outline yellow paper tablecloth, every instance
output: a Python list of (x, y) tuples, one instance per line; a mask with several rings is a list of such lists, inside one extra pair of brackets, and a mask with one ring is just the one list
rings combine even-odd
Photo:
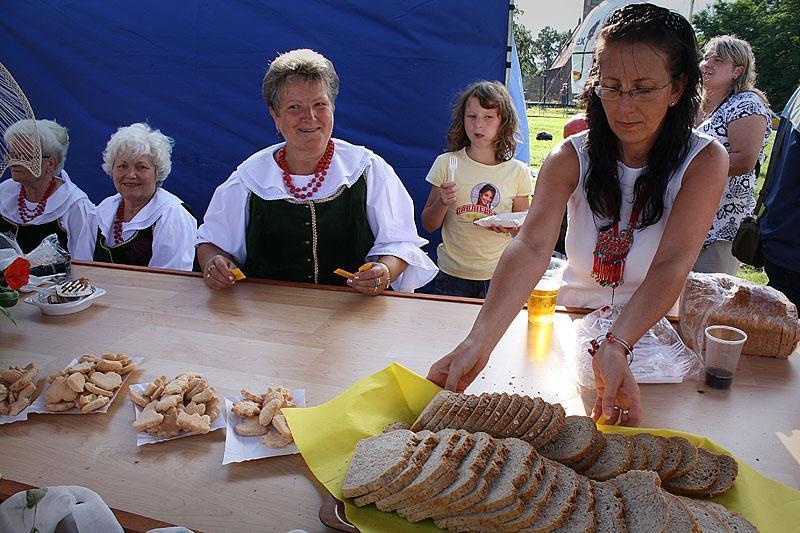
[[(385, 369), (361, 380), (337, 397), (321, 405), (302, 409), (284, 409), (285, 414), (301, 454), (316, 477), (336, 498), (341, 499), (341, 485), (350, 459), (359, 440), (381, 433), (386, 425), (401, 420), (411, 423), (438, 391), (439, 387), (398, 364), (394, 363)], [(800, 492), (763, 476), (739, 460), (739, 475), (732, 489), (725, 494), (713, 500), (745, 516), (764, 533), (800, 531)], [(345, 500), (347, 518), (363, 532), (439, 531), (430, 520), (413, 524), (393, 513), (380, 512), (374, 505), (360, 508)], [(602, 431), (630, 434), (646, 431), (665, 436), (680, 435), (712, 452), (730, 454), (708, 439), (694, 435), (673, 431), (599, 426)]]

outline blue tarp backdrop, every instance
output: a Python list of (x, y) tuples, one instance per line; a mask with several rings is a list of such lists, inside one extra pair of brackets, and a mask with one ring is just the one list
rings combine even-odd
[(223, 2), (203, 0), (84, 1), (75, 2), (32, 0), (5, 2), (0, 23), (0, 58), (26, 93), (37, 117), (54, 119), (70, 129), (71, 145), (65, 168), (96, 204), (115, 192), (110, 179), (101, 171), (101, 153), (110, 135), (120, 126), (144, 120), (175, 139), (172, 172), (164, 187), (185, 199), (200, 220), (215, 188), (250, 154), (279, 140), (261, 97), (260, 87), (268, 62), (280, 52), (307, 46), (321, 52), (333, 61), (342, 82), (336, 106), (334, 136), (371, 148), (392, 164), (414, 197), (418, 215), (430, 188), (423, 180), (432, 161), (443, 150), (451, 105), (459, 91), (476, 79), (505, 80), (509, 15), (509, 0), (442, 0), (434, 2), (399, 0), (334, 2), (303, 0), (286, 2), (227, 0)]

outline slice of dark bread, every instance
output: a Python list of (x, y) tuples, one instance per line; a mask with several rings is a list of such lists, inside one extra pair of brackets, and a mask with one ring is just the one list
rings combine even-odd
[(661, 436), (657, 436), (656, 438), (662, 449), (664, 460), (661, 465), (657, 470), (657, 472), (663, 481), (674, 477), (674, 473), (680, 464), (681, 458), (681, 448), (673, 441)]
[(437, 431), (437, 429), (440, 425), (440, 423), (448, 413), (450, 413), (452, 407), (459, 399), (460, 395), (453, 393), (444, 399), (439, 409), (424, 427), (426, 430)]
[(516, 437), (520, 438), (524, 437), (541, 418), (547, 403), (542, 398), (536, 397), (531, 399), (531, 403), (528, 417), (524, 419), (517, 431)]
[(712, 486), (707, 490), (706, 497), (716, 497), (728, 491), (733, 484), (738, 474), (738, 465), (735, 459), (729, 456), (719, 454), (717, 457), (719, 464), (719, 475)]
[(693, 515), (682, 501), (667, 492), (663, 492), (664, 496), (669, 504), (668, 514), (669, 518), (668, 530), (672, 533), (692, 533), (699, 530), (697, 526)]
[(535, 522), (547, 504), (556, 486), (558, 474), (558, 469), (555, 462), (547, 460), (542, 460), (542, 468), (543, 472), (537, 488), (535, 492), (529, 495), (528, 500), (523, 500), (524, 508), (523, 513), (516, 518), (497, 525), (497, 529), (501, 531), (516, 531)]
[(547, 504), (541, 511), (533, 523), (525, 527), (520, 528), (520, 531), (550, 531), (565, 524), (574, 508), (577, 495), (582, 478), (571, 469), (559, 463), (554, 463), (558, 471), (557, 482)]
[(612, 482), (620, 492), (626, 526), (630, 533), (648, 533), (665, 531), (668, 521), (668, 504), (659, 485), (661, 480), (656, 473), (651, 471), (637, 471), (627, 472), (615, 478)]
[(697, 502), (716, 512), (726, 526), (734, 533), (754, 533), (758, 531), (756, 527), (740, 514), (730, 511), (723, 506), (717, 503), (708, 501), (699, 501)]
[(618, 494), (618, 489), (611, 483), (590, 481), (595, 499), (595, 507), (594, 511), (597, 525), (596, 531), (601, 533), (608, 532), (622, 532), (626, 531), (626, 527), (623, 512), (623, 506)]
[(499, 436), (496, 431), (496, 427), (502, 423), (504, 427), (510, 420), (510, 414), (509, 409), (512, 401), (512, 397), (504, 392), (500, 394), (500, 400), (486, 422), (484, 431), (494, 436)]
[(485, 431), (488, 426), (489, 421), (495, 412), (502, 398), (501, 394), (497, 393), (491, 393), (491, 399), (483, 414), (475, 422), (471, 428), (464, 428), (471, 432), (481, 431)]
[(702, 502), (687, 498), (681, 497), (680, 500), (686, 507), (692, 515), (696, 524), (700, 531), (704, 533), (730, 532), (731, 530), (725, 523), (720, 515), (714, 510), (702, 504)]
[[(398, 510), (402, 508), (411, 507), (423, 502), (429, 501), (433, 497), (446, 489), (449, 485), (453, 483), (458, 476), (458, 469), (461, 463), (464, 458), (474, 446), (474, 439), (471, 433), (458, 429), (456, 433), (459, 437), (459, 439), (446, 459), (447, 467), (440, 476), (432, 480), (428, 483), (422, 486), (420, 491), (404, 499), (396, 508)], [(451, 430), (447, 429), (442, 432)], [(443, 438), (441, 434), (439, 438)]]
[(605, 481), (616, 477), (628, 471), (632, 456), (632, 452), (630, 442), (624, 436), (616, 434), (608, 434), (606, 437), (606, 443), (602, 452), (593, 465), (586, 469), (583, 473), (586, 477), (599, 481)]
[(680, 477), (686, 474), (696, 465), (698, 458), (698, 448), (688, 440), (682, 437), (669, 437), (669, 440), (678, 445), (681, 451), (681, 461), (672, 476), (674, 478)]
[(539, 453), (550, 459), (563, 463), (574, 463), (579, 461), (590, 453), (594, 444), (596, 428), (594, 421), (590, 417), (582, 416), (567, 416), (564, 421), (564, 425), (556, 437), (547, 444), (538, 449)]
[(554, 412), (554, 407), (550, 404), (545, 402), (544, 408), (539, 416), (530, 427), (530, 429), (520, 438), (528, 442), (535, 440), (548, 424), (551, 420)]
[(397, 492), (409, 484), (412, 480), (416, 478), (425, 463), (440, 440), (438, 435), (429, 431), (423, 430), (416, 434), (423, 439), (417, 446), (405, 467), (399, 474), (379, 488), (362, 496), (356, 497), (354, 500), (355, 505), (360, 506), (368, 505)]
[(536, 438), (529, 442), (537, 449), (543, 447), (554, 439), (562, 430), (564, 426), (566, 417), (565, 410), (560, 404), (553, 404), (553, 414), (549, 422)]
[(438, 431), (445, 428), (460, 429), (460, 428), (451, 424), (451, 423), (466, 401), (466, 395), (460, 394), (454, 397), (452, 402), (448, 404), (451, 406), (444, 414), (432, 431)]
[(478, 402), (473, 411), (464, 423), (462, 429), (472, 432), (478, 432), (475, 428), (476, 423), (482, 418), (493, 398), (490, 393), (481, 393), (478, 397)]
[(632, 458), (629, 470), (646, 470), (648, 459), (647, 452), (643, 445), (637, 440), (628, 437), (632, 452)]
[(453, 394), (451, 391), (443, 390), (436, 394), (434, 397), (426, 406), (411, 426), (410, 430), (416, 432), (424, 429), (448, 397)]
[(379, 488), (385, 483), (393, 478), (404, 469), (421, 438), (409, 430), (398, 430), (372, 437), (359, 441), (348, 466), (342, 486), (342, 495), (346, 498), (352, 498), (364, 495)]
[(687, 473), (680, 477), (671, 479), (662, 484), (663, 488), (675, 494), (694, 496), (705, 495), (716, 480), (720, 473), (719, 462), (716, 455), (702, 448), (698, 448), (698, 460), (694, 468)]
[(649, 433), (640, 433), (635, 435), (631, 438), (637, 441), (645, 450), (647, 457), (647, 463), (645, 469), (648, 470), (657, 471), (661, 466), (664, 460), (663, 451), (655, 436)]
[(466, 422), (478, 406), (479, 402), (479, 397), (474, 395), (466, 395), (465, 401), (459, 411), (451, 422), (450, 427), (453, 428), (464, 429)]
[(555, 529), (554, 532), (561, 533), (594, 532), (596, 529), (596, 520), (594, 511), (595, 505), (595, 497), (591, 486), (589, 480), (581, 477), (581, 481), (572, 512), (566, 522), (561, 526)]
[[(502, 437), (520, 437), (519, 431), (523, 423), (528, 417), (530, 415), (533, 404), (533, 399), (526, 396), (520, 396), (513, 394), (512, 398), (516, 396), (520, 397), (520, 403), (519, 410), (516, 415), (505, 428), (500, 429), (499, 434)], [(513, 408), (513, 401), (512, 399), (512, 410)]]
[(571, 468), (577, 472), (582, 473), (596, 462), (603, 450), (606, 444), (606, 439), (605, 434), (595, 429), (593, 435), (592, 447), (589, 453), (580, 460), (574, 463), (565, 463)]
[(478, 433), (473, 435), (474, 443), (472, 448), (461, 462), (458, 468), (458, 477), (447, 487), (436, 495), (432, 495), (428, 500), (415, 505), (399, 509), (397, 513), (413, 522), (422, 520), (430, 516), (443, 506), (448, 504), (462, 497), (474, 489), (479, 480), (479, 475), (485, 470), (497, 447), (497, 441), (485, 433)]
[(512, 394), (509, 398), (509, 404), (505, 412), (494, 426), (490, 430), (491, 434), (499, 437), (510, 436), (505, 434), (504, 431), (511, 423), (514, 420), (518, 417), (523, 404), (522, 399), (518, 394)]

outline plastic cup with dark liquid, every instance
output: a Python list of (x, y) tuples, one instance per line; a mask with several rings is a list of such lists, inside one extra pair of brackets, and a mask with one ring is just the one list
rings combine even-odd
[(741, 330), (733, 327), (721, 325), (714, 325), (705, 328), (705, 356), (704, 360), (705, 368), (705, 382), (709, 387), (717, 389), (727, 389), (731, 386), (743, 346), (747, 339), (747, 334)]

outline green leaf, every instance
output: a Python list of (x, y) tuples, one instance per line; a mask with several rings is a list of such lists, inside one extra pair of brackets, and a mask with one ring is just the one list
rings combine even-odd
[(16, 322), (13, 316), (8, 310), (3, 307), (0, 307), (0, 314), (2, 314), (7, 318), (16, 326)]
[(39, 489), (31, 489), (26, 492), (26, 508), (31, 509), (35, 507), (39, 502), (47, 493), (47, 488), (41, 488)]

